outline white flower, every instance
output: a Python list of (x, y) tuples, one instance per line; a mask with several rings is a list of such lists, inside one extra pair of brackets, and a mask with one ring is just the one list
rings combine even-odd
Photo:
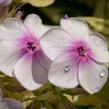
[(105, 65), (106, 62), (109, 62), (109, 57), (108, 46), (106, 41), (102, 35), (98, 33), (92, 33), (89, 29), (87, 23), (79, 19), (73, 19), (67, 18), (69, 19), (62, 19), (61, 22), (61, 27), (56, 29), (53, 29), (48, 32), (42, 37), (41, 42), (42, 47), (44, 52), (50, 59), (54, 60), (54, 61), (51, 66), (48, 77), (50, 82), (57, 86), (67, 88), (73, 88), (80, 84), (86, 91), (92, 94), (100, 90), (103, 86), (107, 80), (108, 74), (108, 70), (106, 66)]
[(42, 22), (38, 15), (30, 14), (32, 15), (28, 15), (24, 22), (24, 24), (19, 20), (14, 18), (10, 18), (6, 19), (0, 27), (0, 34), (1, 38), (0, 45), (0, 70), (6, 74), (10, 76), (15, 76), (20, 83), (26, 88), (30, 90), (33, 90), (38, 88), (48, 80), (48, 69), (50, 65), (51, 61), (45, 56), (40, 45), (40, 39), (43, 34), (50, 29), (46, 26), (42, 25)]
[(23, 106), (23, 104), (16, 100), (9, 98), (3, 98), (3, 96), (1, 88), (0, 89), (0, 109), (24, 109)]
[(23, 106), (23, 104), (16, 100), (9, 98), (3, 98), (0, 102), (0, 109), (24, 109)]
[(12, 0), (0, 0), (0, 5), (2, 6), (6, 6), (10, 4), (11, 4)]

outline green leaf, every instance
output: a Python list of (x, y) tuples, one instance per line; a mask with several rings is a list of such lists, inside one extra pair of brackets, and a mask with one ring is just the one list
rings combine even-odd
[(100, 0), (98, 1), (97, 2), (95, 9), (94, 15), (95, 17), (106, 18), (107, 17), (107, 13), (109, 13), (105, 11), (109, 11), (107, 10), (108, 8), (106, 10), (107, 3), (106, 5), (107, 1), (108, 0)]

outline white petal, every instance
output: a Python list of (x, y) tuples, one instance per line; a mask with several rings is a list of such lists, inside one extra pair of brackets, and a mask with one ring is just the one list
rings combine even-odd
[[(50, 64), (47, 59), (46, 57), (41, 56), (39, 56), (44, 54), (40, 54), (38, 57), (38, 55), (33, 57), (32, 69), (32, 73), (34, 81), (39, 84), (43, 84), (48, 81), (48, 69), (46, 68), (49, 68)], [(45, 66), (43, 62), (45, 61)], [(40, 57), (40, 58), (39, 59), (39, 57)]]
[(22, 22), (17, 19), (13, 18), (9, 18), (5, 20), (4, 21), (0, 26), (0, 39), (12, 40), (17, 39), (23, 36), (23, 35), (26, 30), (22, 23)]
[(93, 59), (96, 60), (98, 62), (105, 63), (109, 62), (109, 52), (107, 51), (102, 51), (96, 50), (96, 57)]
[(94, 60), (101, 63), (105, 63), (109, 62), (109, 52), (105, 50), (101, 49), (103, 48), (100, 49), (100, 48), (93, 45), (90, 45), (93, 47), (91, 47), (94, 54), (95, 55), (91, 58)]
[(39, 16), (34, 14), (31, 14), (27, 16), (24, 22), (25, 26), (27, 27), (30, 32), (32, 32), (33, 35), (34, 33), (36, 37), (39, 38), (44, 34), (46, 33), (44, 32), (47, 32), (50, 28), (46, 26), (45, 27), (42, 23), (42, 21)]
[(12, 1), (13, 0), (0, 0), (0, 5), (5, 6), (9, 5)]
[(6, 6), (10, 4), (11, 4), (12, 0), (5, 0), (4, 6)]
[(77, 74), (77, 68), (78, 68), (75, 64), (75, 62), (73, 62), (73, 57), (72, 59), (70, 55), (63, 55), (59, 57), (55, 60), (54, 61), (51, 66), (49, 72), (48, 78), (50, 82), (57, 86), (65, 88), (73, 88), (77, 86), (78, 85)]
[(22, 35), (23, 37), (22, 32), (18, 31), (14, 31), (13, 29), (13, 31), (6, 28), (2, 26), (0, 26), (0, 39), (10, 40), (14, 40), (20, 38)]
[(98, 47), (103, 50), (108, 50), (108, 44), (104, 36), (103, 36), (99, 33), (93, 33), (89, 36), (89, 40), (97, 47)]
[(52, 61), (43, 53), (43, 50), (42, 52), (39, 57), (39, 59), (38, 57), (39, 62), (44, 69), (48, 70), (50, 66)]
[(40, 87), (42, 85), (35, 82), (38, 82), (36, 81), (34, 76), (33, 73), (34, 75), (33, 66), (33, 59), (30, 55), (29, 57), (29, 54), (24, 55), (21, 59), (20, 59), (16, 65), (14, 70), (15, 76), (20, 83), (26, 88), (30, 90), (34, 90)]
[(97, 92), (103, 87), (107, 80), (108, 76), (108, 70), (104, 65), (100, 65), (94, 62), (92, 62), (92, 63), (88, 65), (88, 64), (85, 66), (80, 65), (79, 70), (79, 80), (80, 84), (84, 89), (85, 90), (89, 93), (92, 94)]
[(2, 99), (2, 102), (0, 104), (0, 109), (25, 109), (23, 108), (23, 104), (22, 104), (18, 101), (13, 99), (7, 98)]
[(0, 0), (0, 4), (1, 6), (4, 2), (4, 0)]
[(25, 28), (23, 24), (19, 19), (13, 18), (9, 18), (5, 19), (2, 23), (2, 25), (8, 29), (12, 30), (10, 29), (14, 30), (18, 29), (19, 30), (23, 30), (24, 29), (25, 31)]
[(4, 40), (0, 41), (0, 70), (6, 74), (10, 76), (14, 75), (13, 74), (13, 70), (16, 63), (20, 57), (21, 56), (19, 52), (19, 50), (17, 46), (15, 46), (14, 42), (8, 41), (2, 41)]
[(70, 43), (70, 42), (72, 39), (72, 37), (66, 32), (61, 29), (53, 29), (49, 31), (41, 38), (40, 43), (41, 41), (41, 46), (45, 54), (52, 60), (53, 60), (58, 56), (64, 52), (65, 52), (66, 49)]
[(62, 28), (67, 31), (67, 32), (71, 34), (72, 37), (77, 37), (77, 38), (79, 37), (82, 38), (80, 37), (85, 38), (87, 39), (89, 34), (89, 29), (87, 23), (84, 21), (79, 19), (73, 18), (72, 19), (68, 18), (69, 19), (61, 19), (60, 26), (61, 24), (61, 28)]

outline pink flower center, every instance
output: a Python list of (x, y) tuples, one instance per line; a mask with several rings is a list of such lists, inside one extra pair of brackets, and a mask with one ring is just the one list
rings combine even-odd
[(30, 52), (28, 53), (33, 54), (40, 51), (41, 50), (40, 46), (40, 42), (39, 41), (34, 35), (31, 34), (27, 35), (28, 34), (24, 35), (18, 42), (19, 42), (20, 49), (21, 47), (21, 52), (23, 53)]
[(28, 50), (32, 52), (40, 50), (40, 48), (39, 44), (33, 43), (35, 42), (30, 42), (28, 41), (26, 46), (27, 50)]
[(81, 56), (85, 57), (86, 55), (86, 51), (83, 47), (79, 47), (78, 50), (78, 54)]
[(70, 47), (69, 52), (74, 60), (78, 63), (81, 61), (83, 63), (87, 63), (91, 62), (90, 59), (92, 58), (89, 58), (93, 56), (93, 55), (92, 51), (88, 45), (89, 44), (85, 41), (81, 40), (82, 41), (77, 41), (71, 42), (71, 46)]

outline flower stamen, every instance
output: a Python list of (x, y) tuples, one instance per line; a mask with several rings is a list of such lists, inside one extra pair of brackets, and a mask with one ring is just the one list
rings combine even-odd
[(27, 42), (27, 46), (26, 44), (27, 49), (33, 52), (39, 50), (40, 49), (39, 44), (35, 44), (34, 42)]
[(82, 47), (80, 47), (77, 49), (78, 51), (79, 56), (86, 56), (86, 50)]

